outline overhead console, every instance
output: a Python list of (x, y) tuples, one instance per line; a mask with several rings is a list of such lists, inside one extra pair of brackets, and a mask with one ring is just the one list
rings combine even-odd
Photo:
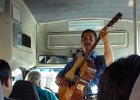
[[(81, 42), (80, 43), (81, 35), (82, 31), (78, 31), (74, 32), (75, 31), (71, 32), (48, 32), (46, 35), (46, 45), (47, 49), (65, 49), (76, 48), (80, 48)], [(117, 48), (126, 48), (128, 45), (128, 32), (125, 30), (114, 30), (116, 31), (111, 31), (109, 32), (111, 44), (114, 49), (114, 47)], [(103, 42), (102, 44), (101, 40), (97, 46), (97, 48), (103, 48)], [(98, 34), (98, 31), (97, 32)]]

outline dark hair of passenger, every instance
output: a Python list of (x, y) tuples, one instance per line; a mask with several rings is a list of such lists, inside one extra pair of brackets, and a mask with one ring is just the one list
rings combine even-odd
[(129, 97), (131, 93), (133, 87), (138, 76), (140, 72), (140, 56), (136, 55), (131, 55), (125, 58), (121, 58), (116, 61), (110, 65), (110, 66), (106, 68), (100, 80), (99, 85), (99, 91), (97, 96), (97, 100), (129, 100)]
[(3, 83), (6, 78), (6, 77), (11, 76), (11, 69), (8, 63), (4, 60), (0, 59), (0, 78), (2, 85)]
[(95, 39), (97, 39), (97, 35), (95, 31), (90, 29), (86, 29), (88, 30), (84, 30), (82, 33), (81, 38), (82, 38), (84, 33), (89, 32), (93, 33), (95, 37)]

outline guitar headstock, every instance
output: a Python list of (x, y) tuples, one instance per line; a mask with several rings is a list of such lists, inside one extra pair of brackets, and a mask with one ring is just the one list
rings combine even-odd
[(111, 21), (104, 27), (107, 28), (108, 28), (112, 26), (120, 19), (122, 19), (122, 14), (119, 12), (118, 12), (115, 17), (113, 17)]
[(103, 31), (102, 33), (103, 30), (107, 30), (108, 28), (112, 26), (120, 19), (122, 19), (122, 14), (120, 12), (116, 14), (115, 17), (113, 17), (111, 21), (100, 31), (99, 36), (100, 37), (102, 37), (106, 35)]

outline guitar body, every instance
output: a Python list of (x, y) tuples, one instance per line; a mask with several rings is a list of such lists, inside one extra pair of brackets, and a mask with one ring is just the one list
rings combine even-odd
[(94, 77), (96, 73), (96, 70), (92, 68), (88, 67), (85, 73), (85, 75), (84, 73), (81, 77), (76, 83), (74, 87), (75, 87), (74, 92), (71, 98), (71, 100), (83, 100), (84, 95), (85, 96), (87, 88), (89, 83)]
[(59, 89), (58, 93), (59, 99), (60, 100), (83, 100), (84, 95), (85, 95), (88, 84), (89, 83), (81, 79), (79, 80), (78, 80), (76, 84), (73, 86), (70, 87), (66, 86), (68, 87), (62, 86), (60, 86)]
[(71, 100), (72, 95), (74, 92), (75, 86), (70, 86), (72, 87), (66, 86), (59, 86), (58, 94), (59, 98), (59, 100)]
[(82, 79), (80, 79), (80, 81), (79, 79), (74, 87), (75, 87), (75, 88), (73, 93), (71, 97), (71, 100), (83, 100), (83, 98), (85, 95), (87, 89), (88, 83), (89, 82), (87, 82)]
[[(74, 92), (75, 86), (76, 85), (70, 87), (68, 86), (59, 86), (58, 92), (59, 100), (71, 100), (71, 97)], [(65, 78), (70, 79), (68, 80), (72, 80), (75, 76), (75, 71), (80, 65), (83, 60), (84, 62), (84, 58), (81, 54), (76, 61), (78, 63), (75, 63), (71, 69), (66, 73)]]
[(85, 62), (83, 67), (81, 68), (81, 72), (82, 72), (80, 76), (80, 80), (79, 78), (76, 83), (75, 84), (75, 85), (68, 87), (70, 86), (60, 86), (59, 89), (58, 93), (59, 99), (60, 100), (83, 100), (84, 95), (85, 96), (88, 85), (91, 79), (92, 80), (94, 78), (96, 71), (95, 69), (88, 67), (87, 69), (87, 62)]

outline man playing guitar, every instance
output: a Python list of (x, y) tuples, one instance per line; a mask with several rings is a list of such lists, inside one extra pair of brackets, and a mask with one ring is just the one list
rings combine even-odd
[[(97, 55), (94, 48), (91, 54), (89, 59), (87, 59), (91, 61), (91, 62), (87, 62), (89, 66), (93, 66), (92, 65), (92, 59), (95, 64), (96, 65), (92, 67), (97, 70), (95, 75), (93, 79), (92, 79), (88, 85), (86, 92), (85, 96), (86, 94), (87, 98), (89, 94), (90, 95), (93, 94), (92, 87), (96, 85), (97, 86), (99, 82), (99, 79), (103, 72), (106, 66), (110, 65), (113, 61), (113, 54), (112, 49), (110, 45), (109, 37), (108, 32), (106, 29), (103, 29), (99, 32), (106, 35), (101, 38), (104, 45), (104, 55)], [(96, 32), (90, 29), (88, 29), (84, 31), (83, 32), (81, 36), (81, 44), (83, 51), (83, 55), (89, 50), (96, 40), (97, 38)], [(63, 87), (68, 86), (70, 86), (70, 82), (71, 83), (69, 79), (65, 78), (66, 73), (71, 69), (76, 61), (76, 59), (74, 59), (66, 65), (64, 69), (59, 72), (56, 78), (56, 84)]]

